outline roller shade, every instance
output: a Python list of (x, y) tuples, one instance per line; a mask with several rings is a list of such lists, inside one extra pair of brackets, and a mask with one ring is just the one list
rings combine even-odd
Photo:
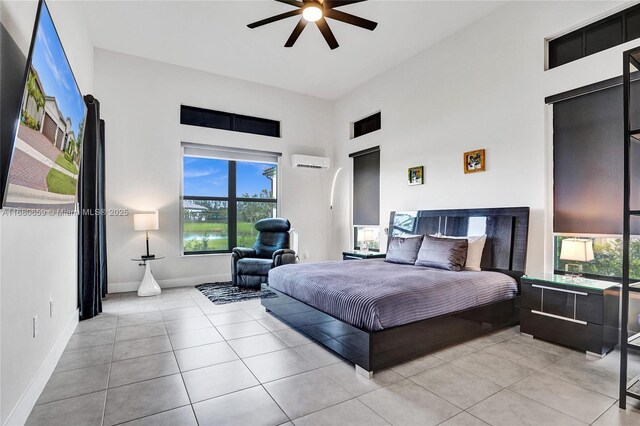
[[(616, 86), (585, 94), (554, 103), (553, 109), (554, 209), (554, 232), (569, 234), (593, 234), (622, 235), (623, 206), (623, 151), (624, 147), (622, 85)], [(632, 169), (632, 181), (640, 182), (640, 174), (637, 167)], [(640, 224), (632, 223), (632, 234), (640, 234)], [(632, 154), (640, 160), (640, 149), (635, 145)], [(636, 82), (633, 90), (639, 90)]]
[(380, 150), (378, 146), (367, 150), (354, 153), (349, 156), (353, 158), (353, 224), (362, 226), (367, 225), (379, 226), (380, 196)]
[(278, 152), (274, 152), (250, 150), (238, 148), (218, 146), (212, 146), (200, 144), (188, 143), (181, 143), (184, 150), (184, 155), (188, 156), (208, 158), (216, 158), (228, 160), (268, 163), (277, 163), (282, 154)]

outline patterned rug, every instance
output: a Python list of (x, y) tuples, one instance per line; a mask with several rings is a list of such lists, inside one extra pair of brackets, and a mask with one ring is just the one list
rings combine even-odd
[(240, 288), (236, 286), (233, 286), (231, 282), (218, 282), (214, 283), (207, 283), (195, 286), (196, 288), (204, 294), (213, 303), (217, 305), (227, 304), (260, 298), (269, 298), (278, 297), (275, 293), (269, 290), (252, 289)]

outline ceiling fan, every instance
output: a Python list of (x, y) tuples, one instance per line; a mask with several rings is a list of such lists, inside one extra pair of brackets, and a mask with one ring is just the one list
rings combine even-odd
[(376, 27), (378, 23), (349, 14), (335, 9), (335, 8), (361, 2), (367, 0), (347, 0), (343, 1), (331, 0), (275, 0), (295, 7), (298, 9), (277, 15), (249, 24), (248, 27), (252, 29), (284, 19), (302, 14), (302, 16), (285, 44), (285, 47), (292, 47), (295, 43), (308, 22), (313, 22), (316, 24), (329, 46), (332, 50), (340, 46), (339, 45), (325, 18), (329, 18), (367, 29), (373, 31)]

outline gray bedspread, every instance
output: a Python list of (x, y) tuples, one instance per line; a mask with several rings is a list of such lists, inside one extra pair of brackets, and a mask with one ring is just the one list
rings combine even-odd
[(378, 260), (343, 261), (285, 265), (272, 269), (269, 273), (269, 286), (361, 329), (375, 331), (515, 297), (517, 292), (517, 285), (514, 279), (502, 273), (484, 271), (480, 272), (466, 271), (456, 272), (426, 267), (394, 264)]

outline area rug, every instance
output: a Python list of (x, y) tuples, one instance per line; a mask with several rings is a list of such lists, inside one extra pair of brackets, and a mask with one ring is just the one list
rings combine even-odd
[(233, 286), (231, 282), (218, 282), (214, 283), (207, 283), (195, 286), (196, 288), (204, 294), (213, 304), (220, 305), (244, 301), (261, 298), (269, 298), (278, 297), (275, 293), (269, 290), (252, 289), (240, 288), (236, 286)]

